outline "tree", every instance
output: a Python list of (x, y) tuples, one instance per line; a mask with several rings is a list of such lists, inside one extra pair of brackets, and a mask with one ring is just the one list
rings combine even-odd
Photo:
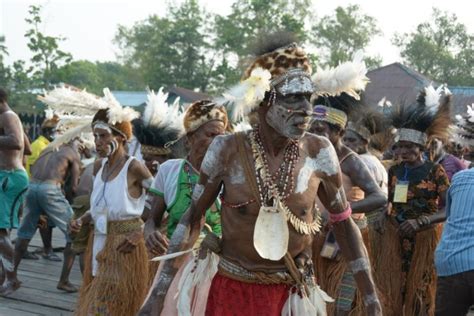
[(24, 20), (32, 27), (24, 34), (28, 39), (28, 43), (27, 45), (33, 54), (31, 61), (34, 66), (33, 74), (39, 87), (47, 88), (50, 86), (54, 71), (56, 71), (60, 65), (69, 63), (72, 59), (71, 55), (59, 49), (59, 43), (65, 39), (61, 37), (54, 37), (45, 35), (39, 31), (39, 27), (42, 21), (40, 14), (41, 12), (41, 6), (30, 5), (28, 12), (30, 16)]
[[(320, 62), (322, 65), (335, 67), (340, 63), (351, 59), (354, 53), (359, 50), (363, 50), (370, 42), (374, 36), (382, 34), (378, 27), (376, 19), (361, 12), (359, 5), (350, 5), (346, 7), (337, 7), (333, 15), (324, 16), (321, 20), (312, 27), (311, 38), (311, 42), (315, 45), (321, 53)], [(380, 66), (382, 59), (378, 56), (368, 57), (365, 60), (369, 68), (374, 68)]]
[(293, 32), (301, 43), (306, 42), (306, 24), (312, 17), (310, 8), (311, 4), (311, 0), (294, 0), (290, 1), (280, 0), (271, 1), (261, 0), (237, 0), (233, 3), (231, 13), (226, 16), (217, 15), (215, 19), (215, 49), (221, 52), (222, 61), (215, 75), (221, 79), (217, 85), (222, 89), (236, 83), (242, 74), (242, 70), (251, 53), (252, 47), (260, 35), (280, 31)]
[(137, 73), (132, 70), (128, 67), (114, 62), (98, 62), (94, 63), (86, 60), (82, 60), (78, 61), (74, 61), (59, 68), (54, 74), (53, 83), (65, 83), (70, 84), (82, 89), (86, 89), (91, 92), (100, 95), (102, 95), (103, 88), (107, 87), (113, 90), (142, 90), (145, 88), (145, 84), (139, 80)]
[(469, 34), (465, 25), (459, 22), (456, 15), (433, 8), (432, 16), (429, 21), (422, 23), (417, 26), (416, 30), (410, 33), (398, 34), (393, 38), (393, 43), (401, 49), (401, 55), (405, 63), (412, 67), (419, 72), (439, 82), (446, 83), (453, 85), (474, 85), (474, 34)]
[(165, 19), (154, 15), (143, 21), (136, 23), (131, 29), (120, 25), (115, 41), (122, 50), (122, 60), (143, 75), (143, 81), (149, 84), (151, 88), (156, 89), (162, 86), (176, 85), (192, 89), (199, 89), (205, 92), (208, 87), (210, 75), (215, 68), (216, 54), (210, 49), (209, 38), (210, 21), (209, 14), (201, 8), (196, 0), (186, 0), (180, 6), (170, 4)]
[(0, 87), (3, 87), (8, 88), (10, 76), (10, 69), (4, 63), (4, 55), (8, 55), (7, 47), (5, 45), (5, 38), (4, 36), (0, 36)]

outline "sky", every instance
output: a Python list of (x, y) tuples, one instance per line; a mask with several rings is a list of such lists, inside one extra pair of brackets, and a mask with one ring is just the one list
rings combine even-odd
[[(48, 35), (67, 37), (66, 41), (60, 44), (61, 49), (72, 54), (75, 60), (108, 61), (117, 60), (118, 47), (113, 44), (113, 39), (119, 25), (132, 26), (135, 22), (146, 19), (151, 14), (165, 15), (167, 0), (39, 0), (35, 1), (17, 0), (0, 0), (0, 35), (6, 36), (6, 44), (9, 54), (6, 60), (10, 63), (18, 59), (28, 60), (31, 56), (24, 35), (28, 27), (27, 23), (24, 21), (28, 14), (28, 6), (32, 4), (43, 4), (43, 22), (41, 31)], [(398, 49), (390, 43), (395, 32), (402, 33), (413, 31), (419, 23), (426, 21), (430, 18), (433, 7), (448, 11), (457, 15), (460, 22), (466, 25), (469, 32), (474, 34), (474, 19), (471, 14), (474, 10), (474, 1), (464, 0), (396, 0), (389, 1), (377, 0), (354, 0), (350, 1), (336, 0), (313, 0), (312, 7), (318, 18), (333, 13), (336, 6), (345, 6), (349, 4), (359, 4), (362, 12), (376, 18), (383, 34), (373, 40), (366, 50), (367, 55), (379, 54), (382, 58), (385, 65), (401, 60)], [(234, 0), (199, 0), (209, 11), (225, 15), (229, 13)]]

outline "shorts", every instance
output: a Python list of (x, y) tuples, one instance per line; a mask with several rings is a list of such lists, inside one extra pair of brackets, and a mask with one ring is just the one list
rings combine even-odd
[(20, 239), (32, 239), (36, 231), (39, 218), (41, 214), (45, 213), (48, 217), (64, 234), (68, 243), (71, 241), (68, 230), (68, 226), (72, 218), (73, 214), (72, 208), (62, 192), (61, 186), (62, 185), (48, 182), (42, 182), (40, 183), (30, 183), (28, 189), (25, 200), (26, 202), (25, 213), (19, 228), (17, 234)]
[(28, 176), (25, 170), (18, 169), (20, 170), (7, 171), (1, 170), (0, 173), (0, 229), (8, 229), (17, 228), (19, 224), (19, 219), (18, 215), (19, 209), (23, 202), (24, 194), (28, 187)]

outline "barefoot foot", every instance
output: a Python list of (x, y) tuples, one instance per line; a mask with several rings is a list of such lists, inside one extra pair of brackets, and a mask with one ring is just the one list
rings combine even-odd
[(21, 287), (21, 282), (19, 281), (8, 281), (1, 287), (0, 288), (0, 296), (7, 296), (11, 294)]
[(72, 284), (69, 282), (61, 282), (57, 284), (57, 289), (64, 291), (68, 293), (74, 293), (78, 291), (77, 287), (76, 287)]

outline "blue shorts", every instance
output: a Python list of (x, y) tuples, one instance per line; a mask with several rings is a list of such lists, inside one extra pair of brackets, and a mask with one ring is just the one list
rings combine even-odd
[(24, 193), (25, 193), (28, 187), (28, 176), (25, 170), (18, 170), (8, 171), (0, 170), (0, 229), (8, 229), (17, 228), (19, 223), (18, 213), (19, 209), (23, 202)]
[(47, 182), (40, 183), (30, 183), (26, 196), (26, 202), (25, 213), (17, 234), (20, 239), (32, 239), (36, 231), (39, 218), (42, 213), (45, 213), (48, 217), (65, 235), (67, 242), (71, 241), (68, 231), (68, 225), (72, 218), (73, 214), (72, 208), (62, 192), (61, 185)]

